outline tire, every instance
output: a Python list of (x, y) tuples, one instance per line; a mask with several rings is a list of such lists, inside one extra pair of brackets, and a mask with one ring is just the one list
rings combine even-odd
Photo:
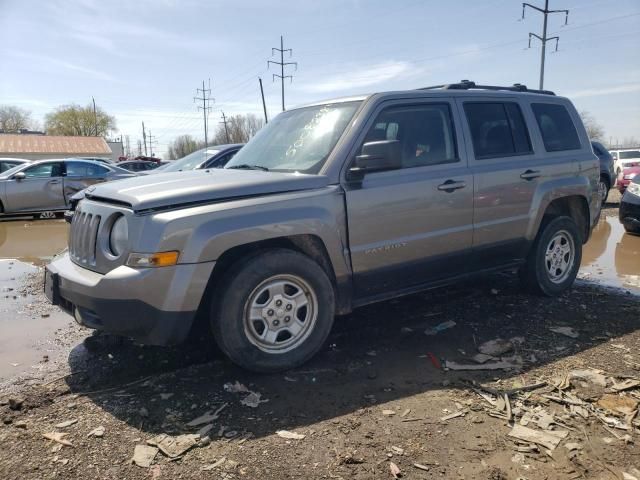
[(576, 223), (569, 217), (563, 216), (543, 220), (533, 245), (529, 253), (525, 264), (520, 271), (520, 278), (525, 288), (531, 292), (548, 296), (557, 296), (571, 288), (579, 269), (582, 256), (582, 237), (578, 230)]
[(610, 186), (609, 182), (607, 178), (603, 176), (601, 176), (599, 180), (598, 187), (599, 192), (601, 195), (601, 206), (604, 206), (606, 202), (609, 193), (610, 187)]
[(306, 362), (321, 349), (329, 334), (333, 324), (335, 311), (335, 299), (333, 286), (324, 270), (315, 262), (303, 254), (288, 249), (271, 249), (242, 261), (231, 267), (225, 277), (224, 286), (213, 299), (210, 322), (213, 334), (220, 349), (237, 365), (256, 372), (279, 372), (296, 367)]

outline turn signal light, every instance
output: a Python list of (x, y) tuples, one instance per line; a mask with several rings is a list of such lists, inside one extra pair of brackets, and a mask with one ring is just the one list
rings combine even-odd
[(171, 266), (177, 264), (179, 256), (179, 251), (167, 251), (169, 252), (145, 253), (131, 253), (128, 258), (127, 263), (128, 266), (141, 268), (152, 267), (158, 267)]

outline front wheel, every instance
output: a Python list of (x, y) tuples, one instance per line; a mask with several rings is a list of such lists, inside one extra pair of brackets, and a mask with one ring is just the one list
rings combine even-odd
[(250, 370), (261, 372), (275, 372), (297, 367), (308, 360), (319, 351), (329, 334), (333, 323), (335, 308), (334, 292), (332, 284), (324, 270), (310, 258), (298, 252), (282, 249), (275, 249), (266, 251), (232, 267), (226, 276), (226, 285), (216, 296), (212, 305), (211, 327), (216, 341), (223, 352), (235, 363)]
[(582, 252), (582, 238), (573, 219), (563, 216), (544, 221), (540, 229), (525, 263), (520, 272), (520, 276), (524, 285), (528, 290), (548, 296), (556, 296), (561, 294), (571, 287), (577, 275), (581, 260)]

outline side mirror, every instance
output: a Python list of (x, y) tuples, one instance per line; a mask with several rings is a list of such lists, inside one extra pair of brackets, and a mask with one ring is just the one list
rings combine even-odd
[(355, 164), (349, 170), (350, 177), (354, 179), (360, 179), (367, 173), (397, 169), (401, 168), (401, 152), (399, 140), (383, 140), (370, 142), (363, 144), (360, 155), (355, 157)]
[(26, 174), (23, 172), (18, 172), (13, 176), (13, 180), (14, 179), (18, 181), (24, 180), (26, 178)]

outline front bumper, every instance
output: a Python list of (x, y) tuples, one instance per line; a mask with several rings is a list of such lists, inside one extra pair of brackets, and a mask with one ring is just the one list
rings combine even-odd
[(631, 194), (627, 191), (624, 195), (621, 201), (619, 209), (619, 217), (620, 221), (624, 226), (626, 230), (640, 233), (640, 197)]
[(121, 266), (103, 275), (76, 265), (66, 253), (45, 267), (45, 292), (52, 303), (60, 306), (71, 313), (81, 325), (111, 333), (132, 338), (140, 343), (154, 345), (166, 345), (179, 343), (187, 337), (196, 315), (215, 262), (176, 265), (169, 267), (138, 269)]

